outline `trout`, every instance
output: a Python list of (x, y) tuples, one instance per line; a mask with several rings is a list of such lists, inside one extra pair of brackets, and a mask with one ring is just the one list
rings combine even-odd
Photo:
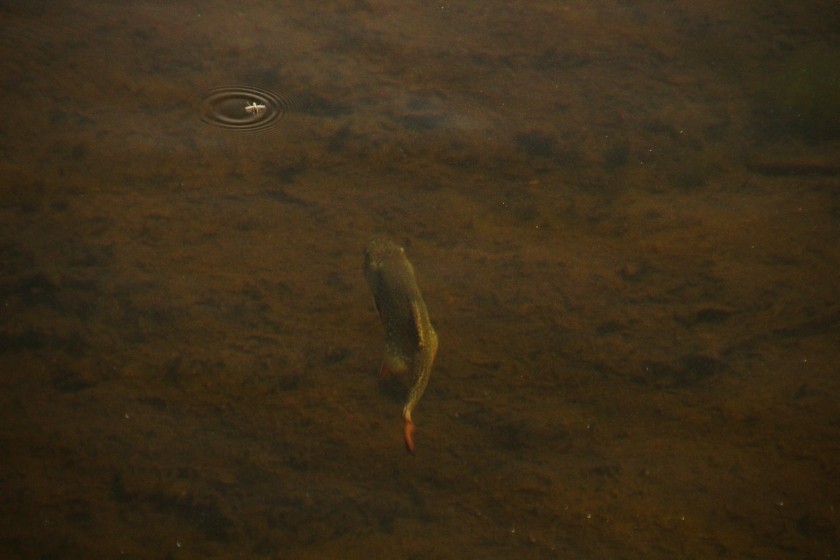
[(365, 248), (364, 273), (373, 294), (375, 305), (385, 331), (384, 344), (384, 356), (380, 370), (381, 375), (411, 371), (413, 379), (403, 410), (405, 446), (410, 453), (414, 453), (414, 425), (412, 413), (427, 387), (438, 345), (437, 335), (431, 324), (426, 306), (417, 284), (413, 267), (406, 256), (403, 248), (387, 238), (373, 237)]

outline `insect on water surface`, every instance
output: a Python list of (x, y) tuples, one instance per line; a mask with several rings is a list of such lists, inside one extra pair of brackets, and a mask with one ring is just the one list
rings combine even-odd
[(263, 113), (266, 109), (266, 105), (262, 104), (259, 104), (255, 101), (246, 105), (245, 108), (246, 112), (250, 115), (258, 115)]

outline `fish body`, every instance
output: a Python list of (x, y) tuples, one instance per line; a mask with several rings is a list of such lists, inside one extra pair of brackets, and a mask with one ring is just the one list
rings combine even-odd
[(406, 256), (403, 248), (389, 239), (382, 237), (374, 237), (368, 243), (365, 250), (364, 273), (373, 295), (377, 311), (385, 331), (384, 352), (381, 373), (390, 372), (398, 373), (410, 371), (413, 379), (403, 411), (405, 445), (410, 453), (414, 451), (412, 412), (426, 389), (438, 346), (438, 338), (430, 320), (426, 305), (417, 284), (413, 267)]

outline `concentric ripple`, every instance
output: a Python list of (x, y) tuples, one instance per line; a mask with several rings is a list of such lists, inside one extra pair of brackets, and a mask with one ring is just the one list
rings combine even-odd
[(211, 89), (201, 102), (201, 117), (204, 122), (217, 126), (244, 132), (256, 132), (263, 131), (277, 124), (280, 118), (288, 112), (290, 104), (288, 99), (268, 89), (253, 86), (235, 85)]

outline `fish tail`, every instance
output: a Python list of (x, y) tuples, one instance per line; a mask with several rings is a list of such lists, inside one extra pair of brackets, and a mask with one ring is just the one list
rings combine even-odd
[(403, 417), (404, 421), (404, 435), (406, 448), (409, 453), (414, 454), (414, 441), (413, 437), (414, 429), (414, 424), (411, 418), (410, 411), (404, 411)]

